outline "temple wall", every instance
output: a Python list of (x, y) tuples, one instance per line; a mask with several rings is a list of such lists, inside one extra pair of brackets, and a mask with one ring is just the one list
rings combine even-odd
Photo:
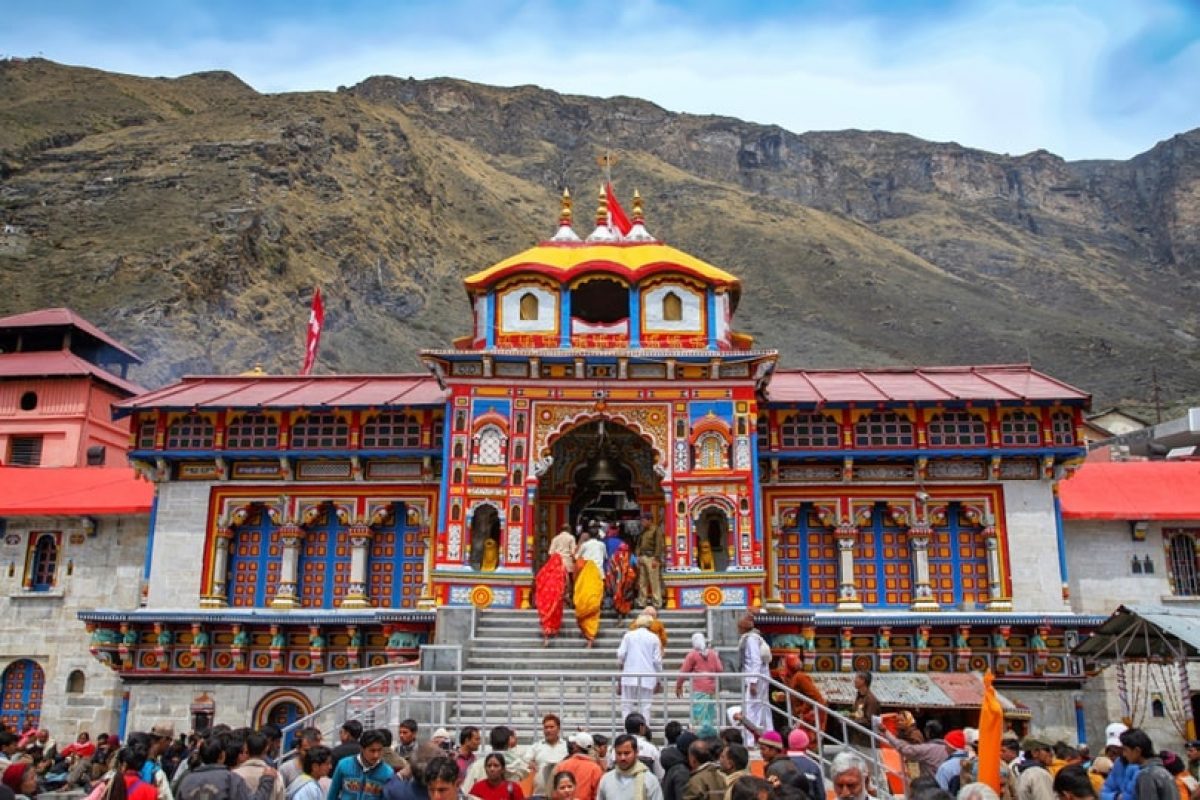
[[(1155, 694), (1163, 695), (1164, 685), (1170, 691), (1178, 691), (1178, 678), (1175, 670), (1147, 675), (1142, 665), (1126, 665), (1126, 681), (1130, 701), (1133, 706), (1130, 710), (1133, 722), (1147, 732), (1157, 750), (1167, 749), (1183, 754), (1185, 738), (1176, 728), (1171, 714), (1172, 704), (1169, 698), (1163, 696), (1166, 716), (1154, 717), (1152, 704)], [(1103, 746), (1103, 732), (1106, 725), (1114, 721), (1121, 721), (1124, 716), (1118, 688), (1118, 673), (1116, 667), (1108, 667), (1085, 684), (1081, 693), (1089, 742), (1093, 744), (1093, 753), (1099, 753)], [(1192, 663), (1188, 668), (1189, 683), (1193, 693), (1200, 685), (1200, 665)]]
[(169, 481), (158, 484), (158, 503), (154, 537), (151, 576), (147, 605), (152, 608), (198, 608), (200, 600), (201, 578), (204, 561), (205, 528), (208, 511), (211, 483), (202, 481), (190, 482)]
[[(12, 576), (0, 572), (0, 671), (19, 659), (33, 659), (41, 668), (45, 677), (40, 718), (60, 742), (73, 739), (79, 731), (116, 731), (122, 690), (117, 675), (91, 655), (85, 625), (77, 619), (77, 611), (105, 608), (128, 610), (138, 607), (148, 516), (99, 517), (92, 536), (84, 529), (81, 517), (48, 517), (8, 518), (4, 543), (0, 543), (0, 559), (15, 566)], [(54, 585), (47, 591), (30, 591), (22, 588), (29, 531), (60, 531), (62, 538)], [(83, 691), (67, 692), (68, 676), (77, 669), (83, 673)]]
[[(1151, 521), (1145, 541), (1133, 541), (1129, 521), (1070, 520), (1065, 523), (1072, 609), (1077, 612), (1105, 615), (1112, 614), (1121, 604), (1158, 604), (1172, 594), (1165, 557), (1161, 523)], [(1155, 568), (1152, 574), (1135, 574), (1131, 568), (1134, 555), (1141, 561), (1148, 555)], [(1174, 528), (1179, 523), (1169, 523)]]
[(1003, 481), (1005, 517), (1014, 612), (1065, 612), (1070, 610), (1062, 596), (1054, 512), (1054, 502), (1051, 485), (1048, 481)]

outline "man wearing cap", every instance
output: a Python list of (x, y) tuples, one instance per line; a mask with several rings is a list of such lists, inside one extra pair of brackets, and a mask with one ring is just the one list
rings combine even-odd
[(585, 732), (578, 732), (567, 738), (568, 756), (553, 767), (551, 775), (566, 771), (571, 773), (575, 778), (576, 789), (575, 794), (576, 800), (595, 800), (596, 792), (604, 771), (595, 754), (593, 737)]
[(1053, 778), (1048, 769), (1054, 758), (1052, 746), (1047, 742), (1032, 736), (1027, 736), (1021, 743), (1021, 748), (1030, 755), (1029, 765), (1020, 773), (1017, 784), (1017, 800), (1057, 800), (1053, 787)]
[(956, 796), (960, 787), (960, 775), (962, 762), (968, 755), (965, 735), (963, 730), (955, 729), (945, 734), (945, 745), (950, 751), (948, 756), (938, 768), (935, 774), (935, 779), (941, 788)]
[(528, 751), (529, 764), (531, 773), (534, 777), (533, 784), (533, 797), (548, 797), (552, 787), (550, 781), (553, 767), (566, 758), (568, 754), (567, 744), (561, 737), (561, 722), (558, 716), (551, 713), (544, 716), (542, 720), (543, 739), (534, 743)]
[(158, 800), (173, 800), (170, 782), (162, 768), (161, 761), (162, 756), (170, 746), (174, 738), (174, 728), (172, 723), (160, 723), (153, 726), (150, 731), (151, 742), (146, 761), (141, 771), (140, 776), (143, 781), (155, 787), (158, 795)]
[(810, 800), (825, 800), (826, 795), (821, 768), (809, 755), (810, 738), (805, 730), (801, 728), (796, 728), (789, 733), (787, 757), (796, 768), (800, 778), (800, 786)]
[(758, 738), (757, 742), (764, 764), (764, 777), (776, 787), (785, 786), (804, 789), (800, 774), (792, 762), (785, 754), (785, 747), (781, 736), (776, 730), (769, 730), (762, 733)]
[(1136, 795), (1136, 785), (1139, 766), (1131, 763), (1123, 756), (1123, 748), (1120, 737), (1129, 728), (1121, 722), (1112, 722), (1105, 729), (1105, 755), (1112, 759), (1113, 765), (1100, 791), (1100, 800), (1133, 800)]

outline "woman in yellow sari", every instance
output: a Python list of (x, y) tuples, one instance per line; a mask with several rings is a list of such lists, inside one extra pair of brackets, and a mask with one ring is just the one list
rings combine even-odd
[(604, 553), (604, 546), (585, 532), (577, 552), (574, 593), (573, 598), (577, 624), (584, 636), (587, 648), (591, 648), (599, 629), (601, 610), (604, 592), (604, 579), (599, 565), (603, 565)]

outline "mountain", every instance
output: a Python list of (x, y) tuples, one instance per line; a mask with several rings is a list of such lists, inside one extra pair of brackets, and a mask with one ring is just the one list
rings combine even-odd
[(1096, 394), (1097, 405), (1149, 403), (1153, 370), (1168, 409), (1200, 401), (1200, 130), (1181, 134), (1128, 161), (1069, 162), (1043, 151), (1012, 157), (880, 131), (800, 133), (723, 117), (675, 114), (639, 99), (567, 96), (534, 87), (498, 88), (456, 80), (374, 77), (335, 92), (261, 95), (231, 74), (215, 72), (168, 79), (121, 75), (34, 59), (0, 61), (0, 222), (12, 227), (0, 237), (0, 314), (70, 304), (148, 358), (136, 378), (155, 386), (187, 373), (241, 372), (259, 363), (272, 373), (299, 367), (309, 296), (318, 283), (325, 293), (327, 325), (318, 372), (418, 370), (417, 349), (443, 346), (467, 332), (471, 317), (460, 279), (553, 233), (562, 186), (573, 189), (577, 231), (588, 232), (601, 175), (596, 159), (609, 147), (618, 157), (612, 176), (623, 198), (640, 189), (652, 234), (741, 276), (745, 290), (735, 325), (781, 353), (782, 365), (809, 367), (1026, 362)]

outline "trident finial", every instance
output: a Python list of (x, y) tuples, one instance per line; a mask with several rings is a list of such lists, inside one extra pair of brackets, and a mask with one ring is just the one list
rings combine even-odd
[(562, 195), (560, 217), (559, 222), (560, 226), (570, 226), (572, 219), (572, 200), (570, 195), (569, 188), (564, 187)]
[(644, 223), (643, 201), (638, 190), (635, 188), (633, 198), (632, 221), (635, 225)]
[(598, 197), (598, 205), (596, 215), (596, 226), (608, 226), (608, 212), (606, 186), (601, 184)]

